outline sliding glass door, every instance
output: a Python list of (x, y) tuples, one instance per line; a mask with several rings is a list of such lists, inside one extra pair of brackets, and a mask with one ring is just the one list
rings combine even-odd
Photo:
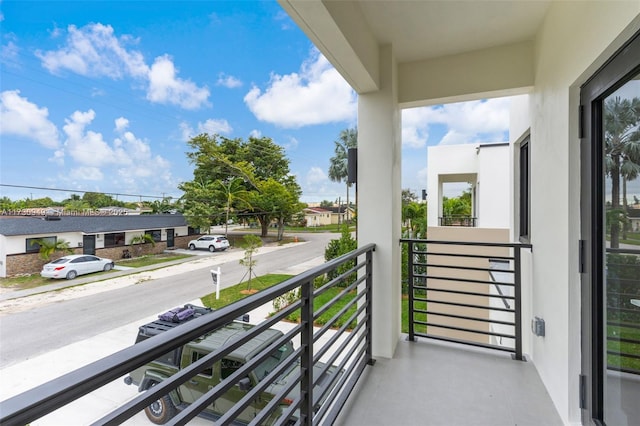
[(582, 390), (583, 420), (585, 424), (640, 425), (640, 35), (637, 35), (581, 89), (581, 105), (583, 109), (582, 170), (582, 241), (583, 343)]

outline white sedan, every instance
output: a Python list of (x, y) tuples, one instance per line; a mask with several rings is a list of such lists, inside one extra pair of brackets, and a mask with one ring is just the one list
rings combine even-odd
[(201, 249), (208, 249), (211, 253), (218, 250), (223, 251), (229, 248), (229, 242), (227, 238), (222, 235), (204, 235), (197, 239), (189, 242), (188, 246), (190, 250)]
[(102, 271), (108, 271), (114, 268), (114, 262), (110, 259), (102, 258), (92, 255), (70, 255), (62, 257), (44, 265), (40, 275), (45, 278), (65, 278), (69, 280), (73, 279), (79, 275)]

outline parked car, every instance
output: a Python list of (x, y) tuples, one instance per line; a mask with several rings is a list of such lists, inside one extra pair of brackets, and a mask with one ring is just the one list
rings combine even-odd
[(218, 251), (223, 251), (229, 248), (229, 241), (225, 236), (221, 235), (204, 235), (197, 239), (189, 242), (188, 246), (190, 250), (201, 249), (207, 249), (211, 252)]
[(95, 272), (112, 270), (114, 266), (114, 262), (110, 259), (102, 258), (92, 255), (70, 255), (62, 257), (44, 265), (40, 275), (45, 278), (65, 278), (69, 280), (76, 278), (76, 276)]

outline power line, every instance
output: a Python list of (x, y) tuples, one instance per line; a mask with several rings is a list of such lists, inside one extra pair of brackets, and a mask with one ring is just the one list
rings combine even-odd
[(89, 191), (70, 189), (53, 188), (32, 186), (6, 184), (2, 183), (0, 186), (5, 187), (17, 188), (24, 189), (33, 189), (51, 191), (55, 191), (77, 193), (97, 193), (107, 195), (124, 196), (128, 197), (147, 198), (151, 198), (164, 199), (170, 197), (153, 195), (131, 194), (111, 192)]

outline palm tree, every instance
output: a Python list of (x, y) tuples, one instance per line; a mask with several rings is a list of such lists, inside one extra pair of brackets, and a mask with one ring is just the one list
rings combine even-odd
[(46, 261), (50, 259), (51, 255), (58, 251), (62, 252), (66, 254), (73, 253), (73, 249), (70, 249), (69, 242), (63, 239), (57, 239), (53, 240), (49, 239), (37, 239), (31, 241), (31, 245), (38, 245), (40, 258)]
[(154, 248), (155, 246), (155, 240), (154, 240), (152, 235), (148, 234), (140, 234), (138, 235), (133, 237), (130, 242), (133, 245), (137, 245), (136, 249), (136, 253), (138, 257), (141, 255), (142, 251), (142, 244), (150, 243)]
[(236, 177), (232, 177), (222, 181), (215, 182), (216, 191), (225, 199), (226, 205), (225, 234), (227, 238), (228, 230), (229, 216), (232, 205), (237, 204), (251, 208), (249, 202), (247, 201), (250, 195), (250, 191), (247, 191), (244, 185), (244, 179)]
[(347, 182), (348, 172), (348, 150), (351, 148), (357, 148), (357, 128), (351, 128), (342, 130), (338, 140), (334, 141), (335, 145), (335, 155), (330, 158), (330, 166), (328, 172), (329, 177), (332, 181), (337, 182), (345, 181), (347, 188), (347, 207), (346, 214), (348, 223), (349, 217), (349, 191), (350, 183)]
[[(620, 181), (621, 177), (626, 188), (626, 181), (635, 179), (640, 169), (640, 98), (623, 99), (617, 96), (605, 100), (604, 111), (606, 173), (611, 179), (611, 189), (612, 195), (611, 210), (620, 211)], [(619, 248), (619, 241), (620, 221), (614, 220), (610, 222), (610, 247)], [(626, 206), (626, 193), (624, 202)]]

